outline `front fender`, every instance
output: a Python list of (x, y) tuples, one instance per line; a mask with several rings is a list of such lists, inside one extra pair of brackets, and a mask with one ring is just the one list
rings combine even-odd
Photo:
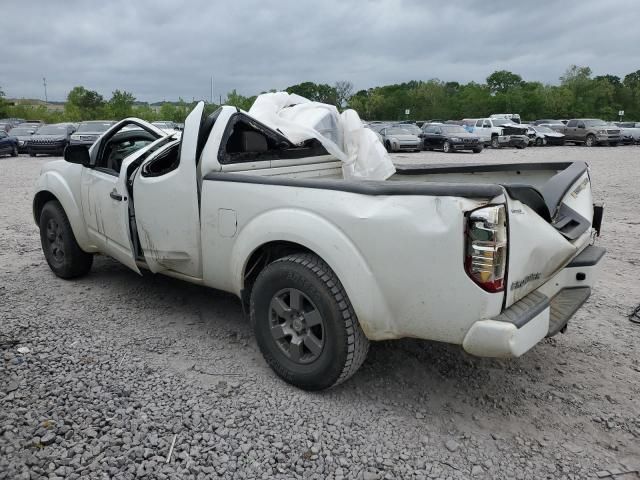
[[(50, 170), (41, 174), (36, 183), (34, 202), (34, 213), (35, 215), (37, 205), (36, 204), (40, 195), (46, 192), (54, 196), (61, 204), (69, 220), (74, 235), (79, 246), (86, 252), (93, 252), (97, 251), (97, 247), (90, 242), (81, 209), (79, 187), (76, 196), (67, 181), (59, 171)], [(37, 224), (38, 218), (34, 218)]]
[(250, 220), (239, 232), (231, 253), (230, 266), (234, 292), (239, 295), (243, 287), (245, 270), (249, 257), (261, 246), (272, 241), (285, 241), (297, 243), (311, 250), (325, 261), (332, 269), (341, 281), (358, 317), (361, 326), (367, 337), (373, 340), (388, 337), (389, 333), (395, 330), (389, 308), (385, 300), (380, 287), (367, 263), (355, 245), (341, 230), (324, 218), (307, 210), (284, 208), (266, 212)]

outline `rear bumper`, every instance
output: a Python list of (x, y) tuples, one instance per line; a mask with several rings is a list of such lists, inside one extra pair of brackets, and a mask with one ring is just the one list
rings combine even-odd
[(570, 319), (589, 297), (597, 272), (597, 267), (605, 252), (604, 248), (591, 245), (586, 248), (570, 263), (540, 288), (509, 307), (496, 317), (474, 323), (467, 333), (463, 342), (463, 348), (471, 354), (490, 357), (517, 357), (523, 354), (545, 337), (554, 335), (563, 330)]

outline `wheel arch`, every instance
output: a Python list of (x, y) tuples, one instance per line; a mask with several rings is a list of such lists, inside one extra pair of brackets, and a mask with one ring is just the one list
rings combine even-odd
[(38, 180), (32, 206), (33, 214), (35, 223), (39, 226), (40, 215), (45, 204), (52, 200), (58, 201), (64, 210), (69, 220), (74, 235), (78, 244), (84, 251), (91, 252), (95, 252), (96, 248), (90, 244), (85, 224), (83, 220), (81, 208), (68, 185), (58, 172), (49, 172), (43, 173)]
[[(234, 284), (233, 288), (244, 302), (249, 298), (252, 285), (260, 271), (273, 260), (294, 253), (312, 253), (324, 261), (334, 272), (342, 284), (351, 302), (363, 330), (368, 338), (384, 337), (390, 317), (388, 306), (377, 282), (367, 263), (356, 247), (342, 231), (325, 219), (308, 212), (287, 209), (286, 212), (264, 214), (250, 222), (238, 235), (231, 257), (231, 273)], [(384, 331), (378, 332), (381, 327)]]

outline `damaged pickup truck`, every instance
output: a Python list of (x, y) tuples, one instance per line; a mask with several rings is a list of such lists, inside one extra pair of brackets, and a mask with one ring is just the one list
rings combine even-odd
[[(421, 165), (394, 169), (377, 139), (336, 111), (294, 98), (269, 112), (267, 107), (246, 112), (227, 105), (206, 116), (201, 102), (187, 118), (181, 138), (134, 117), (116, 123), (90, 147), (68, 146), (64, 160), (45, 163), (38, 181), (32, 209), (47, 262), (57, 276), (68, 279), (88, 273), (95, 253), (107, 254), (134, 271), (146, 270), (236, 294), (249, 315), (257, 342), (268, 364), (286, 381), (304, 389), (317, 390), (334, 386), (353, 375), (365, 359), (370, 341), (411, 337), (459, 344), (472, 355), (498, 357), (519, 357), (545, 338), (564, 330), (570, 318), (589, 297), (604, 249), (594, 245), (602, 217), (602, 208), (593, 204), (588, 166), (583, 162), (487, 165)], [(382, 160), (376, 166), (365, 161), (376, 156)]]

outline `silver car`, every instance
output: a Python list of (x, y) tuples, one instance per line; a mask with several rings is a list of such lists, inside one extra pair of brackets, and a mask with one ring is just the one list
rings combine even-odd
[(416, 135), (411, 133), (404, 128), (397, 126), (391, 126), (380, 129), (379, 133), (383, 144), (388, 152), (409, 151), (420, 151), (421, 147), (421, 139)]

